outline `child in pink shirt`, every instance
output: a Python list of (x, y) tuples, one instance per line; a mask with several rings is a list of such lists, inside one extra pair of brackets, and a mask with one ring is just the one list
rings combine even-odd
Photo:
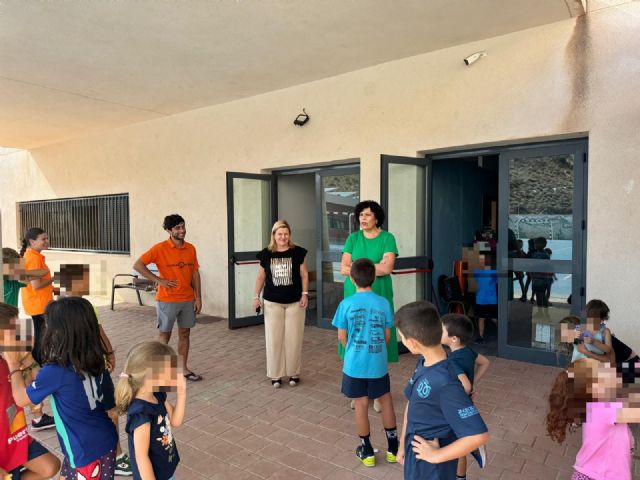
[(572, 480), (632, 480), (632, 459), (633, 439), (627, 423), (640, 423), (640, 408), (629, 407), (629, 401), (617, 400), (619, 389), (622, 384), (614, 366), (591, 359), (577, 361), (566, 371), (560, 373), (556, 378), (549, 397), (549, 410), (546, 423), (548, 433), (552, 439), (562, 443), (565, 439), (567, 427), (582, 422), (582, 445), (577, 455)]

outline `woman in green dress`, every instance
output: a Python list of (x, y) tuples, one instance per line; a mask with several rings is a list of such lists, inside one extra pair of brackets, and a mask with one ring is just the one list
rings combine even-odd
[[(358, 203), (355, 208), (355, 216), (359, 221), (360, 230), (353, 233), (347, 238), (343, 251), (341, 263), (341, 273), (345, 276), (344, 289), (344, 299), (356, 293), (356, 289), (349, 277), (352, 262), (360, 258), (367, 258), (375, 264), (376, 270), (376, 279), (372, 286), (373, 292), (385, 297), (389, 302), (394, 313), (393, 291), (391, 273), (394, 267), (396, 257), (398, 253), (395, 237), (390, 233), (380, 228), (385, 219), (384, 209), (376, 202), (369, 200)], [(399, 362), (396, 328), (392, 328), (390, 341), (387, 349), (389, 362)], [(344, 349), (340, 343), (338, 347), (341, 358), (344, 358)]]

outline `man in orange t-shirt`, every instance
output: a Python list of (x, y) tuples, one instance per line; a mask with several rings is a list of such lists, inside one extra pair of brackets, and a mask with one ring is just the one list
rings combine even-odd
[[(174, 214), (165, 217), (163, 227), (169, 235), (169, 239), (155, 245), (141, 256), (135, 263), (133, 268), (147, 279), (156, 283), (158, 287), (156, 296), (157, 324), (159, 331), (159, 340), (165, 343), (169, 342), (174, 324), (177, 319), (179, 332), (178, 351), (182, 358), (185, 378), (191, 381), (198, 381), (203, 379), (188, 368), (187, 364), (190, 341), (190, 329), (195, 326), (196, 314), (200, 312), (202, 307), (201, 294), (201, 283), (195, 246), (183, 240), (186, 234), (185, 220), (179, 215)], [(154, 275), (145, 265), (156, 264), (160, 276)]]

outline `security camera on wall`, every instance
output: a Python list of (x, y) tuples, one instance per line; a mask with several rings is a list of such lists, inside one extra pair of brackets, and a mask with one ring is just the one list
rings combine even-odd
[(486, 51), (480, 51), (472, 54), (464, 58), (464, 61), (465, 65), (469, 66), (471, 65), (481, 58), (485, 57), (487, 55)]

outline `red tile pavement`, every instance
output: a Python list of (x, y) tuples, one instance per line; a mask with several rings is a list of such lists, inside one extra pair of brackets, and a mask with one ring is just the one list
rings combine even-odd
[[(228, 331), (226, 321), (209, 317), (209, 321), (198, 325), (192, 332), (190, 367), (205, 377), (202, 382), (189, 384), (186, 423), (175, 430), (181, 461), (178, 471), (178, 479), (287, 479), (402, 479), (402, 466), (387, 464), (381, 457), (376, 468), (365, 468), (353, 454), (356, 444), (353, 414), (346, 399), (340, 394), (341, 368), (336, 352), (336, 334), (332, 331), (307, 326), (305, 333), (302, 383), (294, 388), (285, 385), (279, 390), (274, 390), (265, 375), (264, 330), (260, 326)], [(569, 479), (572, 465), (580, 441), (579, 432), (574, 432), (562, 446), (552, 442), (544, 433), (545, 399), (557, 369), (491, 357), (492, 364), (488, 373), (476, 387), (476, 403), (490, 429), (491, 439), (488, 447), (489, 465), (482, 471), (470, 460), (468, 479)], [(104, 306), (98, 309), (103, 325), (116, 350), (119, 373), (128, 350), (134, 343), (156, 337), (154, 308), (120, 303), (114, 313)], [(415, 366), (415, 358), (403, 354), (399, 363), (390, 365), (392, 389), (399, 426), (405, 403), (401, 391)], [(371, 410), (373, 444), (383, 451), (386, 443), (380, 417)], [(54, 432), (50, 430), (33, 435), (59, 454), (59, 447)], [(127, 444), (121, 419), (121, 436), (125, 449)], [(635, 472), (640, 478), (640, 462), (636, 461)]]

